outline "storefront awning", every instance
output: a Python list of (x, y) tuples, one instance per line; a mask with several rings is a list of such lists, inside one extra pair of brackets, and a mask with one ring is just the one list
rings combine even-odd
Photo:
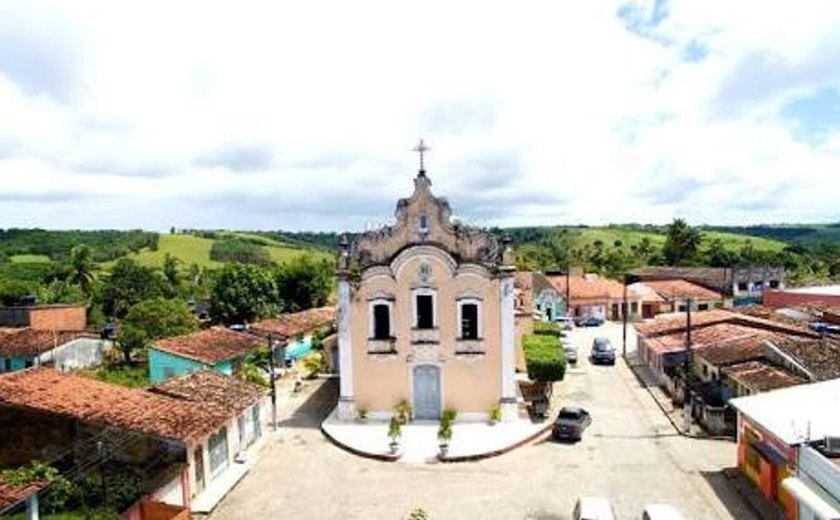
[(840, 520), (840, 503), (823, 490), (815, 486), (808, 485), (797, 477), (788, 477), (782, 481), (782, 486), (796, 498), (800, 505), (804, 505), (813, 512), (816, 516), (822, 520)]

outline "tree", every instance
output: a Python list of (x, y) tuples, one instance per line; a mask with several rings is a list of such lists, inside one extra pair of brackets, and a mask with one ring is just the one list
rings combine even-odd
[(106, 315), (121, 318), (126, 316), (132, 306), (144, 300), (160, 297), (164, 297), (170, 295), (170, 289), (165, 279), (152, 269), (141, 266), (131, 259), (124, 258), (117, 261), (110, 275), (103, 285), (101, 296), (101, 301)]
[(282, 301), (286, 310), (295, 312), (306, 309), (325, 305), (328, 297), (333, 287), (333, 271), (331, 266), (326, 260), (318, 262), (309, 255), (302, 255), (283, 265), (277, 271), (275, 280), (280, 300)]
[(276, 287), (271, 275), (268, 271), (255, 265), (235, 264), (228, 264), (220, 270), (215, 280), (211, 293), (211, 315), (214, 320), (226, 324), (244, 323), (276, 312), (278, 300)]
[(711, 241), (705, 254), (709, 265), (713, 267), (731, 267), (736, 264), (738, 260), (738, 256), (726, 248), (722, 240), (718, 238), (716, 238)]
[(180, 299), (167, 299), (159, 297), (137, 303), (130, 310), (123, 321), (124, 325), (140, 330), (145, 333), (146, 337), (150, 340), (186, 334), (197, 330), (197, 323), (186, 302)]
[(80, 287), (65, 280), (59, 279), (55, 279), (40, 289), (38, 293), (40, 301), (46, 304), (73, 304), (82, 303), (87, 300), (87, 296)]
[(92, 287), (96, 281), (96, 276), (95, 274), (96, 266), (93, 260), (91, 248), (84, 244), (79, 244), (71, 249), (70, 254), (70, 264), (71, 270), (68, 279), (71, 283), (78, 285), (86, 295), (90, 295)]
[(696, 259), (702, 239), (701, 233), (696, 229), (691, 227), (682, 219), (675, 219), (667, 228), (667, 235), (665, 243), (663, 247), (663, 254), (665, 262), (669, 265), (685, 265), (689, 264)]
[(20, 280), (15, 279), (9, 280), (0, 280), (0, 305), (5, 306), (12, 306), (19, 305), (22, 297), (34, 294), (40, 286), (37, 282)]
[(163, 262), (163, 268), (162, 270), (165, 277), (172, 287), (175, 288), (179, 285), (178, 263), (178, 259), (166, 252)]
[(120, 328), (117, 338), (117, 343), (123, 354), (125, 364), (130, 365), (132, 362), (132, 353), (144, 349), (148, 342), (148, 337), (144, 331), (133, 326), (129, 325), (125, 325)]

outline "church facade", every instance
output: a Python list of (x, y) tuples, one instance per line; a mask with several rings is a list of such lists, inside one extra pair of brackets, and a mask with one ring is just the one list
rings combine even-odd
[(509, 244), (499, 245), (492, 234), (451, 221), (451, 209), (446, 199), (432, 195), (431, 182), (421, 167), (411, 197), (397, 201), (396, 224), (359, 235), (352, 244), (342, 240), (339, 262), (339, 300), (338, 317), (340, 392), (338, 417), (350, 421), (364, 414), (373, 419), (387, 419), (400, 402), (409, 403), (415, 420), (438, 420), (444, 408), (455, 409), (459, 420), (485, 420), (493, 408), (499, 406), (503, 420), (516, 417), (514, 293), (514, 269)]

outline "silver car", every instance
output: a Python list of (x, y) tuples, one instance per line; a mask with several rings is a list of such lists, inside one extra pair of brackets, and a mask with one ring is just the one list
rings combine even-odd
[(572, 364), (576, 364), (578, 360), (577, 348), (573, 345), (567, 343), (563, 345), (563, 349), (565, 354), (566, 362)]

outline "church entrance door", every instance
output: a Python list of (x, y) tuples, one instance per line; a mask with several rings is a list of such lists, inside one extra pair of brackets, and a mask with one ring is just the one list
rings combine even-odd
[(441, 413), (440, 368), (432, 365), (422, 365), (414, 368), (413, 379), (413, 405), (415, 418), (419, 420), (439, 420)]

